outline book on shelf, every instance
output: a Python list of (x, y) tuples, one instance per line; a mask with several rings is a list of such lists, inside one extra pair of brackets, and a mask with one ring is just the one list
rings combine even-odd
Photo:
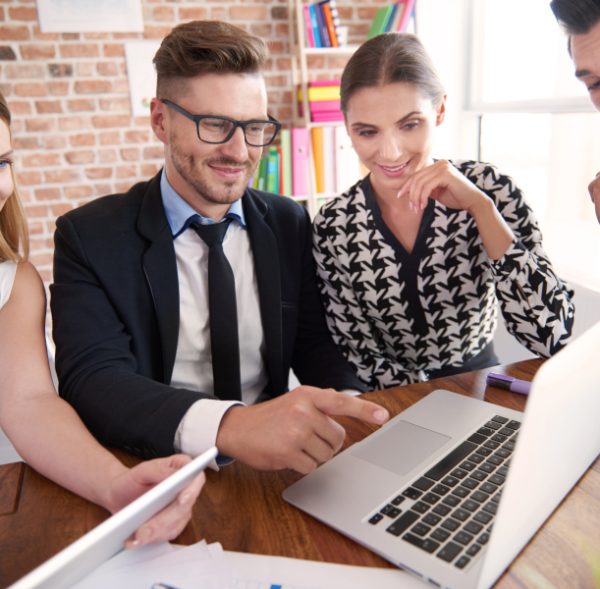
[(279, 156), (277, 147), (270, 146), (266, 158), (267, 162), (266, 169), (266, 192), (279, 193)]
[(311, 113), (326, 111), (340, 111), (341, 106), (341, 102), (338, 98), (338, 100), (318, 100), (309, 102), (309, 109)]
[(334, 134), (335, 182), (335, 192), (340, 194), (344, 192), (362, 176), (362, 172), (359, 159), (352, 146), (351, 141), (344, 126), (332, 127)]
[(321, 111), (319, 112), (311, 113), (311, 122), (342, 122), (344, 119), (342, 111)]
[(315, 188), (317, 193), (321, 193), (325, 191), (324, 174), (323, 131), (323, 127), (312, 127), (310, 131), (312, 146), (313, 163), (315, 175)]
[(311, 18), (311, 14), (310, 7), (307, 3), (303, 7), (303, 12), (306, 35), (306, 42), (308, 47), (312, 48), (316, 47)]
[(336, 181), (335, 158), (334, 127), (322, 127), (322, 134), (323, 168), (323, 192), (330, 194), (336, 193)]
[(339, 30), (340, 22), (337, 7), (335, 0), (321, 0), (303, 6), (304, 19), (304, 23), (306, 31), (306, 43), (309, 48), (334, 48), (339, 46)]
[(415, 0), (400, 0), (393, 5), (382, 6), (377, 9), (370, 27), (367, 37), (369, 39), (383, 33), (390, 32), (398, 32), (405, 31), (407, 28), (414, 9)]
[(291, 133), (290, 129), (282, 129), (280, 134), (281, 154), (281, 186), (280, 190), (281, 194), (288, 196), (292, 196), (293, 192), (292, 185), (292, 154)]
[(309, 181), (310, 177), (309, 158), (309, 132), (308, 128), (298, 127), (291, 129), (292, 163), (292, 191), (294, 196), (305, 196), (309, 194)]
[(309, 4), (308, 7), (309, 7), (310, 23), (314, 43), (313, 47), (317, 48), (321, 48), (324, 46), (321, 39), (321, 33), (318, 19), (316, 6), (313, 4)]

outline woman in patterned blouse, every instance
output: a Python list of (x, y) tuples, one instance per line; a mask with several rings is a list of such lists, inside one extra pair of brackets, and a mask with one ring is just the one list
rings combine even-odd
[(533, 352), (547, 357), (562, 348), (570, 336), (574, 317), (573, 293), (556, 275), (541, 244), (541, 235), (535, 217), (514, 182), (491, 165), (473, 161), (432, 160), (431, 154), (435, 128), (444, 121), (446, 95), (433, 66), (418, 38), (407, 33), (387, 33), (364, 43), (348, 62), (341, 79), (341, 104), (352, 145), (370, 173), (339, 197), (326, 204), (314, 221), (314, 244), (319, 282), (332, 335), (367, 386), (374, 389), (400, 385), (497, 364), (492, 342), (496, 326), (498, 299), (509, 332)]

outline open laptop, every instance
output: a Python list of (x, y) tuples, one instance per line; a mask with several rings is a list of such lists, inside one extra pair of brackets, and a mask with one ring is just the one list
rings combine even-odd
[(7, 589), (60, 589), (70, 587), (103, 562), (122, 550), (124, 542), (147, 520), (174, 500), (178, 493), (216, 457), (217, 449), (213, 447), (194, 459), (105, 521), (12, 585)]
[(284, 491), (287, 501), (389, 560), (437, 587), (457, 589), (490, 588), (600, 453), (600, 364), (597, 357), (600, 346), (600, 322), (543, 364), (536, 374), (524, 414), (486, 402), (438, 389), (395, 417), (377, 432), (356, 443)]

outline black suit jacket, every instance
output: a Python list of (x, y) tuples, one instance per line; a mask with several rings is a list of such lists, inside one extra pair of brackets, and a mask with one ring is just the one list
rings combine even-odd
[[(106, 445), (120, 447), (146, 457), (172, 454), (175, 431), (185, 413), (196, 400), (212, 396), (198, 391), (169, 387), (175, 360), (180, 319), (177, 269), (173, 240), (162, 204), (159, 176), (134, 186), (126, 193), (102, 197), (58, 218), (55, 235), (54, 282), (50, 290), (60, 394), (73, 405), (93, 434)], [(269, 380), (264, 395), (270, 398), (286, 392), (290, 366), (304, 385), (365, 390), (329, 336), (315, 282), (310, 223), (306, 210), (289, 199), (249, 189), (242, 198), (257, 277), (266, 349), (266, 365)]]

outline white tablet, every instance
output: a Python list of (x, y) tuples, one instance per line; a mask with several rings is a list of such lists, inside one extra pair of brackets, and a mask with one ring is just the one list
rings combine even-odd
[(124, 542), (146, 521), (174, 500), (178, 493), (216, 457), (218, 450), (214, 447), (196, 458), (70, 545), (12, 585), (8, 589), (56, 589), (69, 587), (89, 573), (97, 566), (123, 549)]

